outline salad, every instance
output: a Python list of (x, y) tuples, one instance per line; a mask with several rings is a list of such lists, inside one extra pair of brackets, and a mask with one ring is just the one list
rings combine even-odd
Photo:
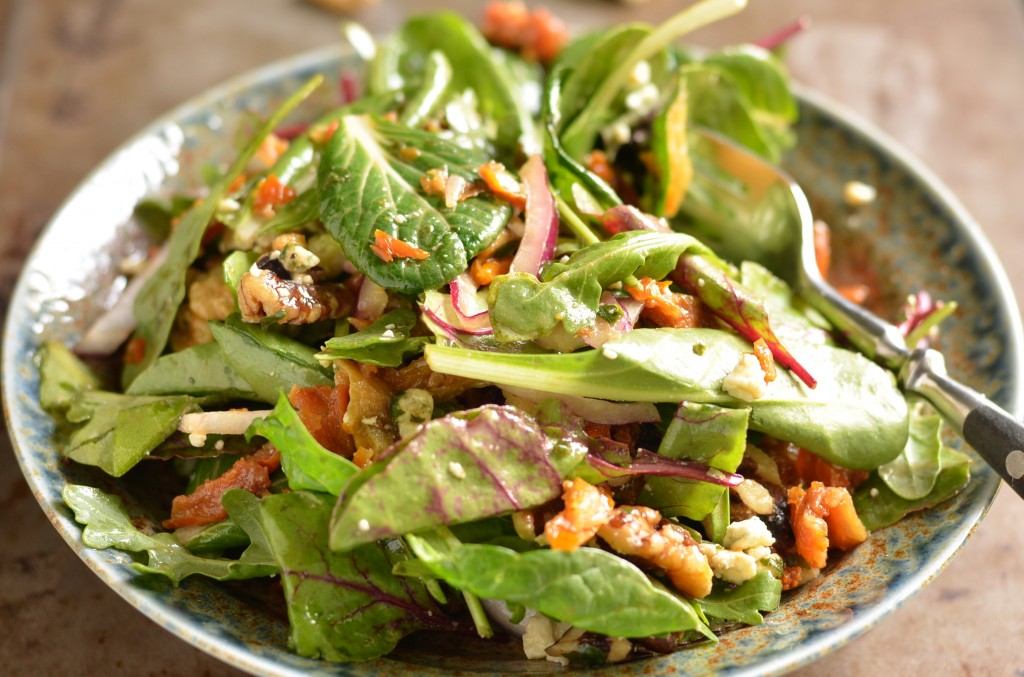
[[(141, 524), (116, 497), (88, 485), (68, 485), (63, 494), (90, 547), (128, 550), (140, 575), (265, 581), (283, 594), (294, 652), (333, 661), (359, 661), (387, 655), (408, 635), (423, 630), (521, 637), (525, 656), (570, 665), (598, 665), (709, 641), (738, 624), (757, 625), (783, 598), (878, 529), (949, 498), (968, 482), (967, 458), (940, 443), (938, 417), (905, 398), (892, 374), (852, 350), (759, 259), (759, 243), (730, 241), (730, 178), (714, 172), (697, 130), (711, 129), (776, 162), (792, 143), (797, 106), (771, 42), (696, 54), (675, 43), (681, 35), (742, 8), (735, 0), (703, 0), (658, 27), (630, 23), (570, 39), (564, 26), (544, 10), (503, 3), (488, 6), (482, 31), (449, 12), (415, 17), (379, 43), (355, 25), (346, 29), (364, 70), (341, 75), (342, 104), (328, 112), (302, 109), (320, 77), (304, 84), (244, 143), (230, 167), (217, 167), (203, 193), (141, 203), (135, 216), (153, 234), (153, 248), (118, 303), (71, 348), (50, 342), (39, 351), (40, 403), (57, 419), (63, 456), (133, 483), (140, 494), (166, 498), (162, 525)], [(919, 294), (902, 325), (911, 343), (925, 339), (950, 308)], [(827, 227), (820, 227), (819, 266), (828, 269)]]

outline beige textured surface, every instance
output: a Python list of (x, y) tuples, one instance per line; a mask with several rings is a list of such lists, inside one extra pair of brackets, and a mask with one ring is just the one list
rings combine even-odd
[[(337, 17), (298, 0), (131, 0), (0, 0), (0, 313), (31, 241), (61, 200), (92, 166), (136, 129), (175, 104), (240, 71), (337, 39)], [(1020, 159), (1024, 152), (1024, 18), (1021, 3), (1008, 0), (859, 0), (754, 0), (746, 14), (698, 36), (710, 45), (760, 36), (802, 14), (813, 16), (816, 27), (793, 43), (788, 60), (795, 75), (869, 118), (913, 151), (956, 192), (996, 245), (1018, 292), (1024, 295), (1024, 217), (1018, 205), (1024, 177)], [(27, 491), (5, 439), (0, 444), (0, 672), (16, 675), (230, 675), (230, 668), (190, 648), (138, 614), (100, 583), (59, 539)], [(1024, 502), (1004, 491), (970, 544), (932, 585), (872, 632), (797, 674), (810, 675), (1024, 675), (1024, 545)], [(599, 1), (547, 2), (578, 26), (634, 17), (662, 19), (682, 3), (657, 0), (633, 9)], [(356, 16), (373, 30), (386, 30), (411, 10), (453, 5), (476, 15), (478, 2), (401, 2), (381, 0)]]

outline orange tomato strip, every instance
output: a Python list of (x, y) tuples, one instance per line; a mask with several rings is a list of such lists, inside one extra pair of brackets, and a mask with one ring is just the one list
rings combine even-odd
[(374, 254), (386, 262), (391, 262), (397, 258), (410, 258), (420, 260), (429, 258), (429, 253), (391, 235), (377, 228), (374, 234), (375, 243), (370, 247)]

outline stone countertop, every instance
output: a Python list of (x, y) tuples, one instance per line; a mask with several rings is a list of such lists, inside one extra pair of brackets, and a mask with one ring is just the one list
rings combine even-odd
[[(30, 243), (64, 197), (108, 152), (154, 117), (225, 78), (267, 62), (337, 40), (339, 17), (297, 0), (179, 0), (175, 3), (158, 0), (0, 0), (0, 314)], [(1016, 202), (1024, 182), (1021, 158), (1024, 153), (1024, 18), (1021, 4), (1012, 0), (862, 0), (842, 3), (819, 0), (755, 0), (744, 15), (697, 34), (694, 40), (711, 45), (759, 37), (803, 14), (813, 18), (814, 28), (791, 43), (787, 59), (795, 77), (840, 101), (895, 137), (948, 184), (980, 223), (1007, 266), (1013, 287), (1024, 294), (1024, 268), (1015, 264), (1024, 251), (1024, 217)], [(238, 672), (183, 643), (137, 613), (100, 582), (59, 538), (29, 493), (4, 436), (0, 442), (0, 534), (0, 664), (6, 674), (232, 675)], [(1019, 541), (1024, 505), (1011, 491), (1002, 491), (974, 537), (938, 579), (870, 633), (796, 673), (819, 676), (875, 674), (1024, 675), (1024, 604), (1024, 545)], [(657, 21), (670, 15), (681, 3), (657, 0), (633, 8), (595, 0), (553, 0), (547, 5), (578, 26), (636, 18)], [(354, 16), (373, 31), (389, 30), (409, 11), (448, 6), (476, 15), (480, 5), (472, 1), (421, 2), (381, 0)]]

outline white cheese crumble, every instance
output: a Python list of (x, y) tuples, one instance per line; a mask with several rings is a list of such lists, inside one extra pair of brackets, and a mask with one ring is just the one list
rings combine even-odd
[(448, 463), (448, 472), (452, 475), (460, 479), (464, 479), (466, 476), (466, 472), (463, 466), (459, 463), (453, 461)]
[(755, 558), (745, 553), (721, 548), (712, 544), (704, 543), (699, 546), (702, 553), (706, 556), (715, 576), (731, 583), (740, 584), (754, 577), (757, 573), (758, 567)]
[(395, 338), (395, 332), (391, 329), (387, 329), (381, 333), (381, 338), (387, 340)]
[(357, 530), (360, 532), (368, 532), (370, 529), (370, 525), (367, 519), (364, 518), (359, 520), (357, 524)]
[(188, 435), (188, 439), (191, 446), (196, 447), (201, 447), (205, 444), (207, 436), (206, 434), (196, 433), (192, 433)]
[(751, 402), (760, 398), (765, 394), (767, 387), (764, 379), (765, 375), (757, 358), (753, 353), (744, 353), (736, 366), (723, 380), (723, 390), (728, 394), (736, 398), (747, 402)]
[(614, 360), (618, 357), (618, 353), (613, 350), (612, 348), (608, 347), (602, 347), (602, 355), (606, 358), (610, 360)]
[(756, 516), (745, 520), (734, 522), (728, 525), (723, 542), (725, 548), (737, 551), (748, 551), (754, 548), (769, 547), (774, 544), (775, 540), (773, 535), (763, 521)]
[(845, 202), (852, 207), (864, 206), (871, 203), (876, 199), (877, 193), (876, 189), (871, 185), (858, 181), (848, 181), (843, 188), (843, 194)]

